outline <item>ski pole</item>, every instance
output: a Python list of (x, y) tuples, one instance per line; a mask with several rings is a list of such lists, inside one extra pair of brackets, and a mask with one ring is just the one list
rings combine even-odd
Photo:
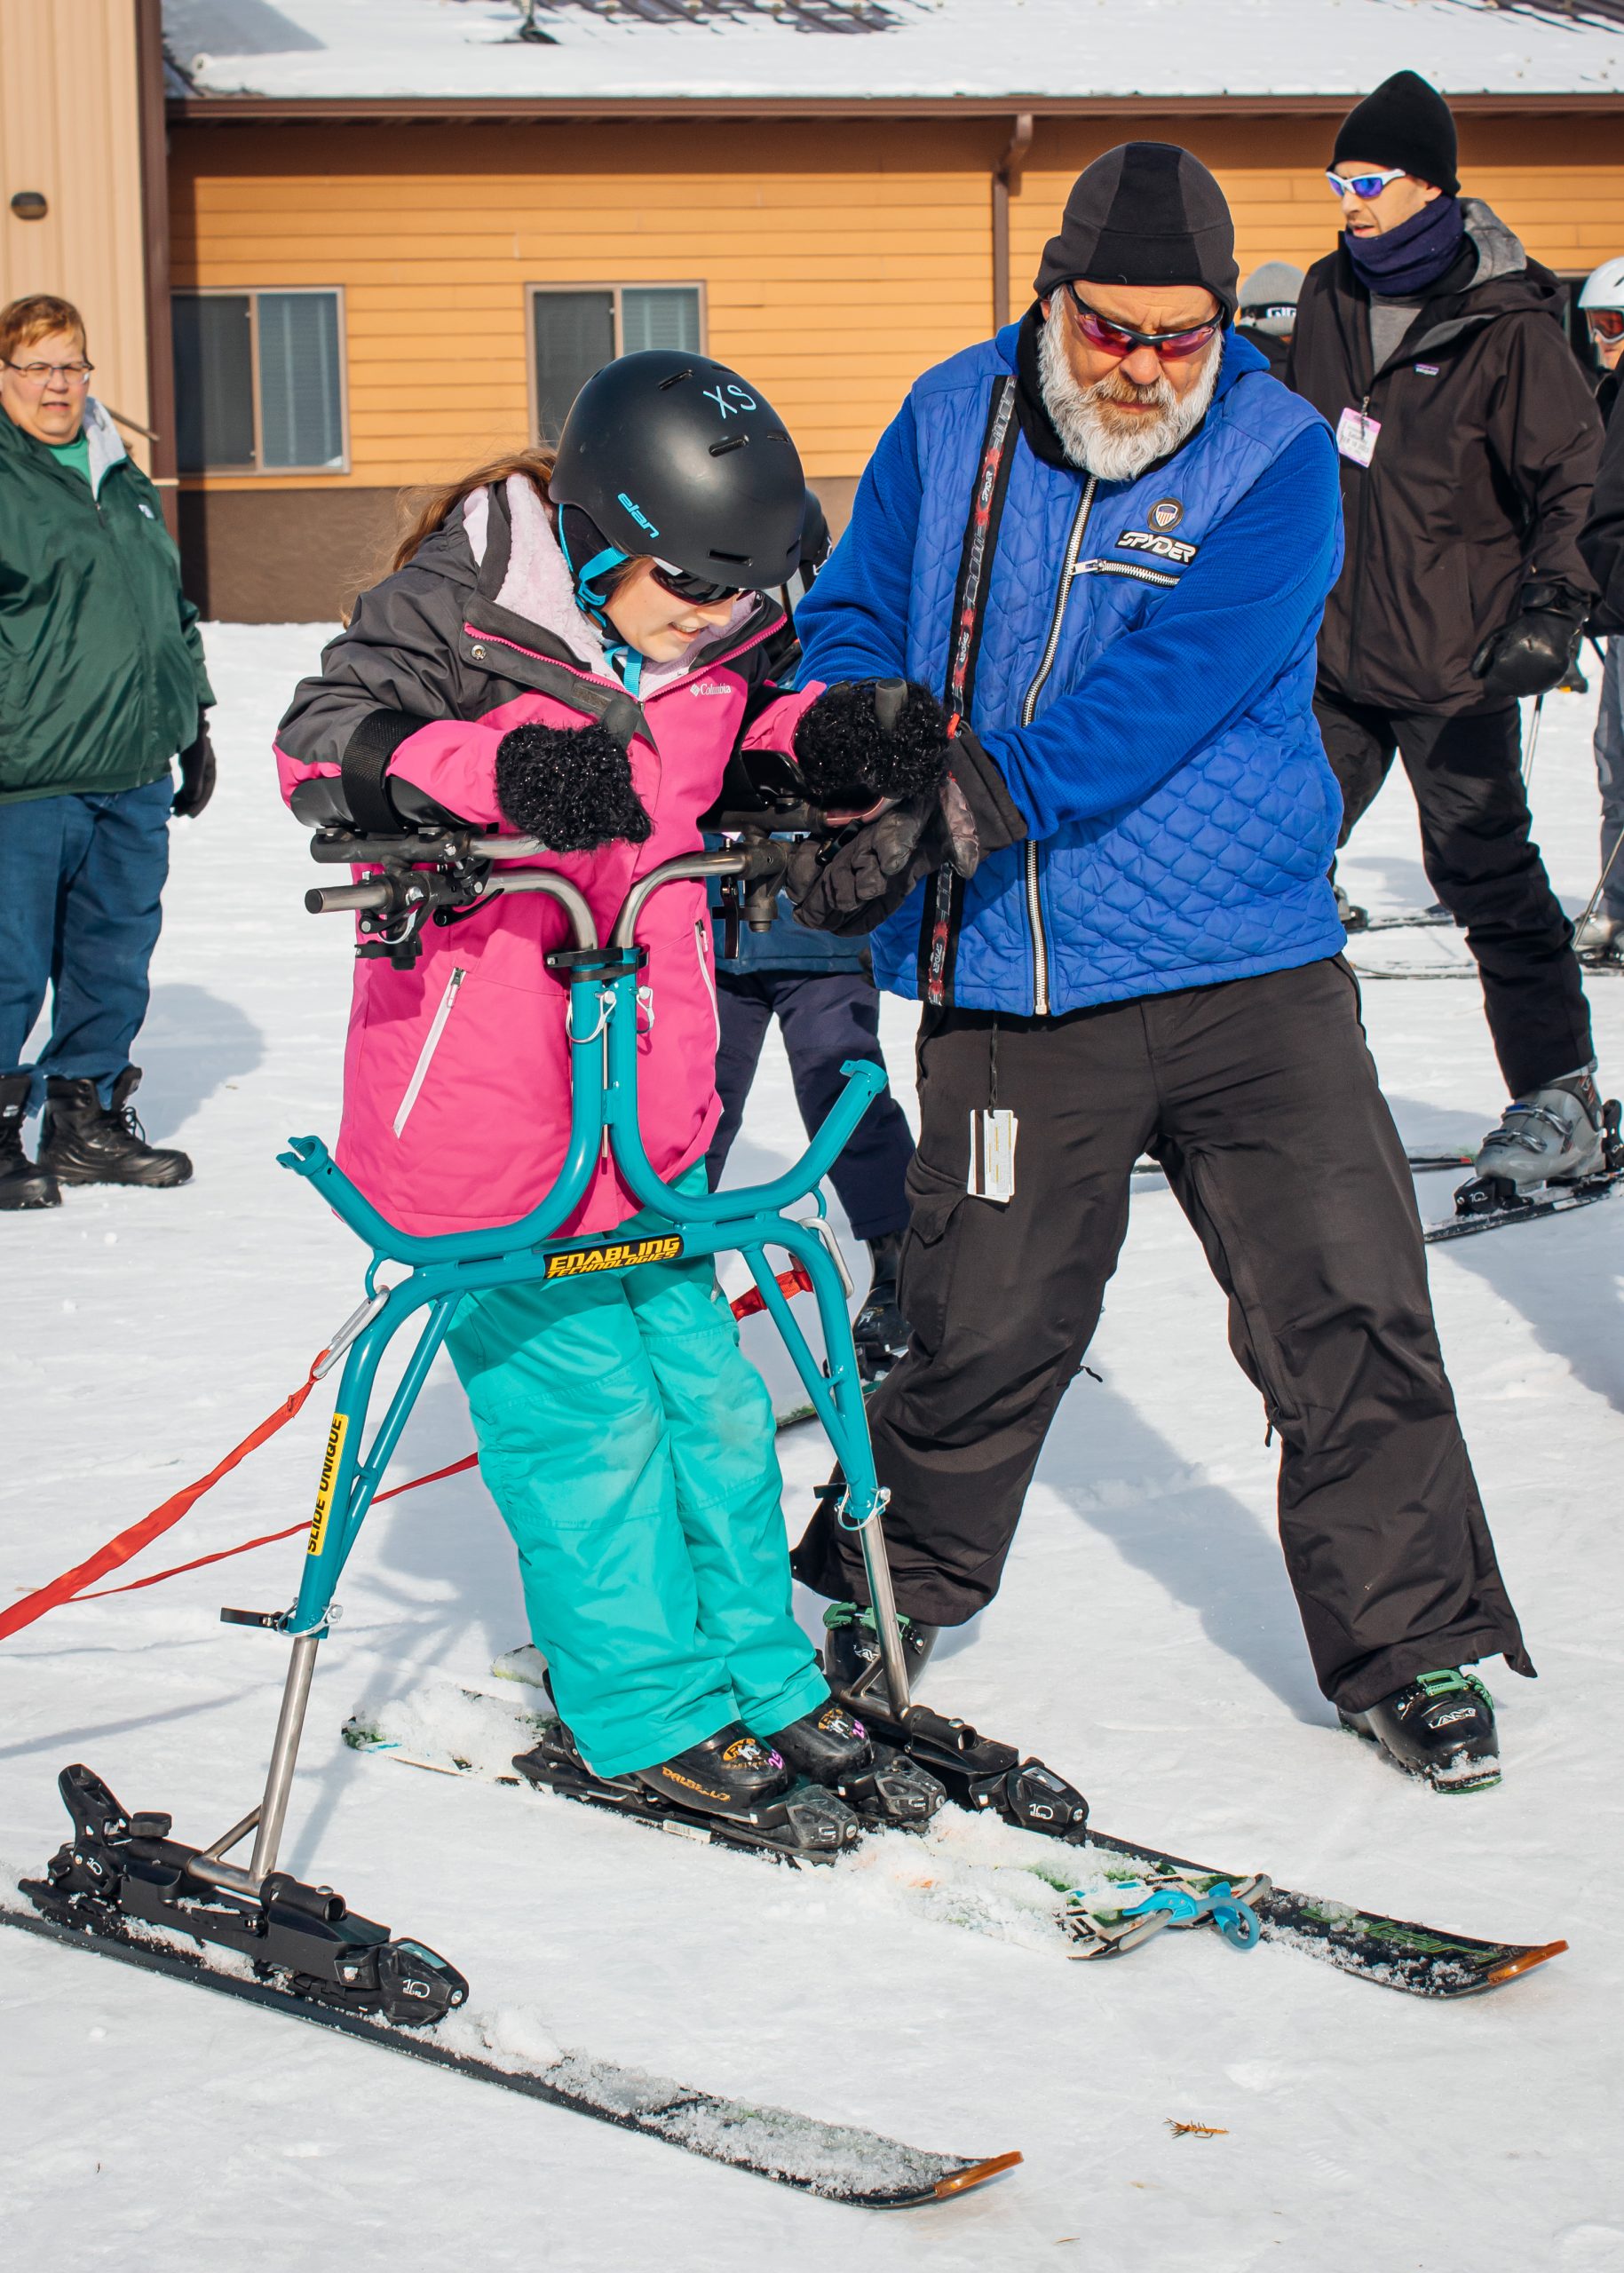
[(1525, 792), (1531, 781), (1538, 744), (1545, 695), (1543, 692), (1535, 698), (1527, 748), (1522, 768), (1523, 783)]
[(1604, 889), (1620, 850), (1624, 845), (1624, 828), (1621, 828), (1615, 839), (1589, 900), (1578, 921), (1576, 930), (1580, 930), (1595, 912), (1600, 901)]

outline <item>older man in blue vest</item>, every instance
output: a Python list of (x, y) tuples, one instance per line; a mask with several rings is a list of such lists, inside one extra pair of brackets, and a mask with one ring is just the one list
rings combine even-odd
[[(1336, 452), (1329, 430), (1232, 327), (1238, 286), (1231, 216), (1216, 180), (1188, 151), (1135, 142), (1100, 157), (1076, 182), (1024, 320), (922, 376), (875, 451), (844, 539), (797, 615), (808, 677), (846, 683), (868, 741), (895, 726), (894, 678), (939, 695), (954, 726), (947, 779), (796, 862), (802, 921), (870, 934), (879, 984), (921, 1002), (921, 1129), (901, 1281), (913, 1344), (873, 1400), (873, 1428), (899, 1605), (916, 1667), (939, 1628), (970, 1619), (994, 1593), (1049, 1422), (1087, 1350), (1127, 1225), (1130, 1170), (1141, 1151), (1159, 1160), (1231, 1303), (1231, 1342), (1281, 1440), (1280, 1534), (1318, 1677), (1344, 1721), (1438, 1788), (1475, 1789), (1499, 1778), (1490, 1694), (1463, 1667), (1493, 1653), (1532, 1673), (1485, 1519), (1435, 1334), (1411, 1177), (1366, 1045), (1327, 872), (1341, 807), (1311, 711), (1317, 631), (1342, 557)], [(798, 1574), (828, 1596), (833, 1666), (849, 1680), (875, 1651), (858, 1560), (828, 1501), (796, 1552)]]

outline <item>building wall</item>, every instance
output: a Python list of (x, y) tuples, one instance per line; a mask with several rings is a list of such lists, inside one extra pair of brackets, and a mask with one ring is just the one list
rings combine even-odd
[[(143, 425), (149, 425), (135, 9), (131, 0), (74, 0), (74, 5), (9, 4), (0, 0), (0, 304), (32, 292), (51, 292), (70, 299), (85, 316), (96, 396)], [(44, 220), (25, 221), (14, 216), (9, 201), (22, 189), (43, 193), (50, 208)], [(126, 433), (131, 450), (147, 465), (147, 442)]]
[[(701, 282), (709, 352), (750, 374), (785, 416), (837, 527), (874, 440), (919, 371), (987, 332), (992, 321), (991, 174), (1010, 123), (873, 121), (464, 126), (180, 126), (171, 133), (170, 189), (175, 287), (342, 286), (345, 292), (351, 466), (336, 475), (218, 476), (182, 483), (182, 525), (191, 586), (209, 613), (247, 618), (333, 615), (372, 571), (392, 528), (400, 487), (441, 479), (530, 437), (525, 292), (527, 284)], [(1216, 169), (1234, 204), (1242, 270), (1272, 256), (1307, 264), (1334, 245), (1337, 210), (1321, 178), (1338, 114), (1321, 118), (1042, 120), (1010, 209), (1011, 305), (1018, 313), (1073, 178), (1092, 156), (1130, 134), (1187, 142)], [(1572, 271), (1624, 247), (1624, 150), (1611, 120), (1462, 120), (1464, 186), (1494, 205), (1542, 260)]]

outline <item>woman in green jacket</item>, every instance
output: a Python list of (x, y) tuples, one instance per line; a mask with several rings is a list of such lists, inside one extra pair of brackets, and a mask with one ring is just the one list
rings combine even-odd
[[(130, 1101), (141, 1076), (129, 1055), (147, 1009), (149, 962), (159, 933), (170, 815), (200, 813), (212, 791), (215, 768), (203, 713), (212, 700), (194, 609), (179, 590), (179, 562), (152, 484), (128, 456), (107, 411), (91, 396), (83, 321), (69, 302), (36, 294), (0, 310), (0, 1209), (57, 1205), (61, 1182), (179, 1184), (192, 1174), (186, 1154), (147, 1145)], [(49, 986), (53, 996), (49, 1041), (32, 1065), (22, 1056)], [(38, 1163), (23, 1151), (24, 1119), (44, 1102)], [(179, 752), (180, 788), (173, 789), (170, 764)]]

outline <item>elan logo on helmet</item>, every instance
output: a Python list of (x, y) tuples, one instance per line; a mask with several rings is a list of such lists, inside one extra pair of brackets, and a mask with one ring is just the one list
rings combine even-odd
[(617, 493), (617, 501), (628, 512), (641, 528), (651, 537), (658, 537), (660, 533), (658, 528), (647, 517), (642, 510), (625, 492)]

